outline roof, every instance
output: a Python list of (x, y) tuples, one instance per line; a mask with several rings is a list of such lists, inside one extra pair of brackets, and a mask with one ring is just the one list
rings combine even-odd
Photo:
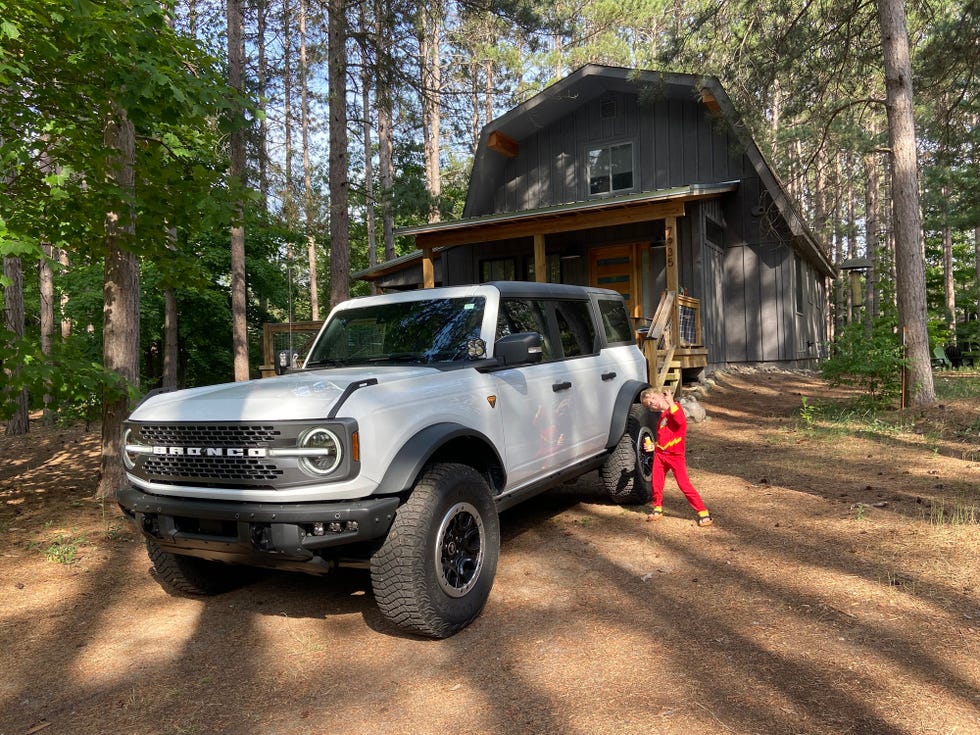
[[(730, 99), (717, 78), (709, 76), (631, 69), (590, 64), (580, 68), (483, 127), (475, 157), (462, 219), (398, 229), (399, 234), (414, 236), (418, 245), (431, 249), (434, 254), (445, 248), (480, 241), (481, 229), (493, 234), (493, 239), (525, 236), (541, 232), (547, 223), (549, 233), (589, 227), (590, 218), (599, 226), (616, 222), (615, 217), (641, 216), (643, 207), (663, 207), (670, 203), (716, 196), (735, 189), (739, 182), (701, 184), (695, 183), (676, 189), (649, 191), (601, 200), (569, 203), (542, 209), (500, 214), (476, 214), (485, 203), (492, 200), (506, 157), (494, 154), (487, 142), (497, 132), (518, 142), (562, 118), (589, 101), (612, 91), (685, 99), (699, 98), (712, 113), (727, 120), (749, 160), (790, 231), (797, 249), (826, 276), (836, 276), (835, 269), (787, 195), (786, 190), (744, 126)], [(423, 254), (416, 252), (354, 274), (358, 278), (372, 279), (410, 265)]]
[[(623, 195), (599, 200), (559, 205), (531, 210), (466, 218), (457, 221), (426, 224), (398, 229), (399, 234), (414, 236), (428, 245), (436, 256), (445, 249), (479, 241), (482, 234), (492, 234), (492, 239), (499, 239), (529, 236), (544, 229), (550, 232), (575, 230), (644, 218), (652, 207), (663, 208), (672, 204), (682, 205), (686, 201), (709, 198), (737, 190), (738, 181), (711, 184), (695, 184), (669, 189)], [(356, 278), (371, 280), (408, 267), (423, 257), (422, 251), (418, 250), (352, 274)]]

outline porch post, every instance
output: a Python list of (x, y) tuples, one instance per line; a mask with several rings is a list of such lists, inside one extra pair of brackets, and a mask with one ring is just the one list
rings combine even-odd
[(547, 269), (545, 249), (545, 236), (542, 234), (534, 234), (533, 238), (534, 250), (534, 263), (535, 281), (543, 283), (547, 281), (548, 274)]
[(433, 252), (431, 248), (422, 248), (422, 266), (423, 288), (432, 288), (435, 286), (434, 279), (434, 271)]
[[(665, 265), (666, 289), (673, 292), (676, 296), (678, 292), (678, 267), (676, 235), (677, 231), (677, 217), (668, 215), (665, 219)], [(679, 344), (679, 305), (676, 297), (673, 302), (671, 323), (671, 340), (674, 345)]]

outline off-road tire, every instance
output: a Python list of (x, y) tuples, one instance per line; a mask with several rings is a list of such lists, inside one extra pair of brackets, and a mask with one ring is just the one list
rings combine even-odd
[(425, 470), (405, 503), (399, 508), (385, 542), (371, 559), (371, 580), (376, 601), (384, 617), (402, 630), (433, 638), (447, 638), (465, 627), (480, 614), (491, 592), (499, 554), (499, 523), (496, 508), (485, 479), (471, 467), (454, 463), (435, 464)]
[(631, 407), (627, 420), (626, 430), (617, 445), (607, 458), (600, 469), (600, 475), (603, 485), (611, 500), (619, 504), (644, 504), (649, 502), (651, 498), (652, 455), (642, 452), (641, 445), (646, 437), (656, 441), (655, 415), (637, 403)]
[(151, 540), (146, 540), (146, 546), (149, 557), (153, 564), (155, 578), (166, 591), (172, 594), (202, 596), (219, 594), (240, 586), (244, 583), (247, 572), (245, 568), (167, 552)]

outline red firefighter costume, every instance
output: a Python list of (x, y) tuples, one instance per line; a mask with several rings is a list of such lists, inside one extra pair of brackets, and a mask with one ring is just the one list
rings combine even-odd
[(658, 422), (657, 433), (652, 472), (652, 499), (654, 508), (662, 507), (665, 479), (667, 470), (671, 470), (680, 489), (693, 509), (700, 515), (707, 514), (707, 509), (702, 499), (688, 477), (685, 454), (685, 441), (687, 426), (685, 414), (680, 405), (674, 403), (661, 414)]

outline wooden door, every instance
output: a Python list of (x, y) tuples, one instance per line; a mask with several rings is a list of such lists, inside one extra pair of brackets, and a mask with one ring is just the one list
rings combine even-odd
[(637, 317), (642, 315), (642, 296), (640, 292), (639, 259), (636, 244), (628, 244), (595, 248), (590, 251), (590, 282), (592, 286), (614, 290), (623, 295), (629, 315)]

